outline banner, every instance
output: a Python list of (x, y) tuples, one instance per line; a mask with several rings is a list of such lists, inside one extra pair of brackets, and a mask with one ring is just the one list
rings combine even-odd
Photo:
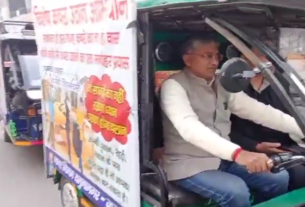
[(137, 81), (137, 61), (136, 28), (128, 28), (129, 24), (136, 19), (136, 4), (130, 0), (102, 0), (98, 1), (80, 0), (57, 0), (49, 1), (33, 0), (33, 7), (38, 48), (41, 59), (40, 63), (43, 89), (43, 117), (44, 141), (46, 149), (46, 161), (49, 171), (53, 166), (64, 176), (73, 183), (93, 202), (98, 206), (117, 207), (140, 207), (140, 192), (138, 122)]

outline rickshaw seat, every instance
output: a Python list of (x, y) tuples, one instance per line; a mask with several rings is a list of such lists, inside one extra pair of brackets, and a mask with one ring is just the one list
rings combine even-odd
[[(205, 199), (191, 192), (187, 191), (176, 185), (172, 183), (168, 182), (168, 198), (170, 203), (174, 206), (188, 205), (207, 204), (211, 202), (209, 199)], [(160, 182), (157, 175), (154, 173), (146, 173), (141, 175), (141, 191), (151, 196), (158, 201), (162, 200), (161, 199), (161, 193)]]

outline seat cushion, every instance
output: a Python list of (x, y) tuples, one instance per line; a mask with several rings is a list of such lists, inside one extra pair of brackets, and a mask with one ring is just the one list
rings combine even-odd
[[(210, 199), (205, 199), (191, 192), (187, 191), (176, 185), (172, 183), (168, 183), (169, 197), (169, 201), (173, 206), (180, 205), (185, 205), (202, 204), (206, 204), (211, 202)], [(160, 201), (161, 199), (161, 192), (160, 183), (158, 177), (155, 173), (146, 173), (141, 175), (141, 190), (145, 193), (157, 200)]]

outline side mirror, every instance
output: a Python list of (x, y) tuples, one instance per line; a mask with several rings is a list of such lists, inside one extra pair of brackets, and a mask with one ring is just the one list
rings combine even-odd
[(234, 58), (227, 60), (222, 66), (220, 72), (220, 82), (224, 89), (231, 93), (237, 93), (242, 91), (248, 87), (250, 83), (250, 79), (256, 75), (256, 74), (252, 69), (250, 65), (247, 62), (240, 58)]

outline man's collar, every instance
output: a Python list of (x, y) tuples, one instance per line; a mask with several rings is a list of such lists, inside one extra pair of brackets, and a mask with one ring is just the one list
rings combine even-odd
[(208, 81), (202, 78), (196, 76), (187, 68), (184, 69), (184, 70), (189, 77), (196, 82), (201, 85), (206, 85), (211, 87), (215, 81), (215, 77), (212, 77), (214, 78), (210, 81)]
[(260, 93), (264, 91), (269, 85), (270, 87), (270, 83), (264, 78), (262, 83), (259, 88), (255, 88), (251, 82), (250, 82), (252, 87), (256, 92)]
[(208, 86), (210, 86), (211, 87), (215, 81), (215, 75), (212, 80), (208, 82), (207, 81)]

